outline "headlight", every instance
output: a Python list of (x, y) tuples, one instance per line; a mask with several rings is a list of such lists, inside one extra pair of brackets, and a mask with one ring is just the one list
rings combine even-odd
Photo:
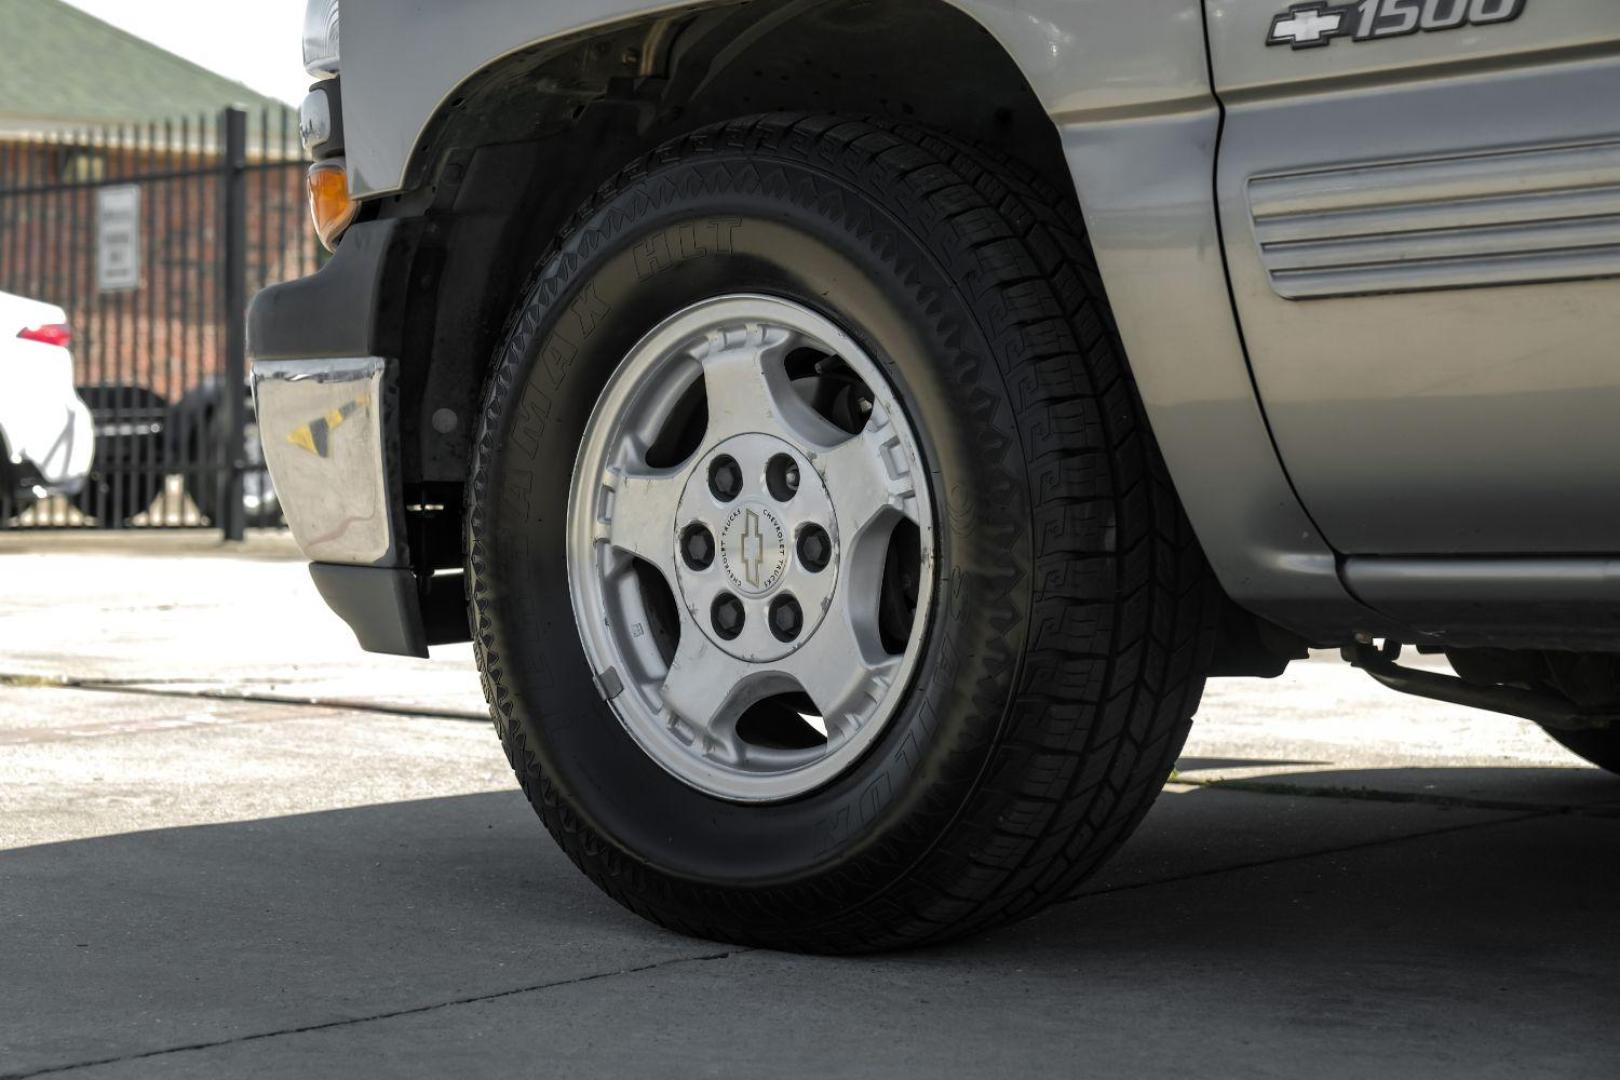
[(320, 80), (337, 74), (339, 58), (339, 0), (309, 0), (306, 10), (303, 34), (303, 59), (307, 73)]

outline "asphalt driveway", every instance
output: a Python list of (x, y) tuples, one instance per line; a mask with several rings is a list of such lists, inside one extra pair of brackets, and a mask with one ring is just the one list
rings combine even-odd
[(485, 720), (467, 648), (447, 648), (431, 663), (364, 656), (322, 608), (286, 541), (264, 536), (231, 553), (204, 537), (155, 537), (133, 544), (62, 536), (0, 538), (0, 1076), (450, 1075), (857, 1076), (1062, 1075), (1612, 1077), (1619, 1073), (1620, 780), (1579, 765), (1528, 724), (1400, 698), (1326, 659), (1297, 666), (1285, 680), (1216, 682), (1177, 775), (1138, 836), (1081, 895), (1023, 924), (948, 947), (859, 960), (804, 958), (681, 938), (646, 925), (597, 893), (553, 846), (518, 793)]

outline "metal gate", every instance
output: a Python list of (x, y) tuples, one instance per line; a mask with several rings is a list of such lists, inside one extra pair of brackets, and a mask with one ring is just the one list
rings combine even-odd
[[(151, 124), (63, 132), (0, 143), (0, 290), (66, 309), (77, 392), (93, 414), (94, 462), (81, 484), (59, 484), (55, 492), (23, 482), (0, 483), (0, 528), (97, 528), (214, 527), (239, 540), (245, 526), (279, 525), (280, 512), (263, 463), (245, 377), (244, 320), (247, 297), (262, 286), (311, 273), (324, 256), (304, 211), (306, 168), (294, 110), (226, 111)], [(21, 468), (0, 455), (0, 480)]]

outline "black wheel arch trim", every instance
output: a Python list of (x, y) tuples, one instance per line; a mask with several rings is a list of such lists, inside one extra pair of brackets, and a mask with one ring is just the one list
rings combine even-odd
[(407, 294), (406, 278), (419, 245), (422, 223), (420, 219), (395, 218), (360, 222), (349, 229), (331, 260), (314, 274), (261, 290), (250, 303), (247, 320), (247, 350), (251, 360), (305, 359), (360, 356), (399, 357)]

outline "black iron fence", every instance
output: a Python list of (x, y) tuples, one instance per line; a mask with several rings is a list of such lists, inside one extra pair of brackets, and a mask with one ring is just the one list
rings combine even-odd
[(0, 423), (0, 528), (215, 527), (238, 539), (244, 527), (279, 524), (279, 509), (263, 463), (245, 377), (243, 318), (246, 299), (260, 287), (313, 272), (324, 254), (307, 221), (303, 157), (294, 110), (226, 110), (218, 114), (147, 124), (0, 138), (0, 291), (54, 304), (66, 311), (77, 393), (93, 415), (94, 453), (87, 475), (47, 476), (9, 450)]

